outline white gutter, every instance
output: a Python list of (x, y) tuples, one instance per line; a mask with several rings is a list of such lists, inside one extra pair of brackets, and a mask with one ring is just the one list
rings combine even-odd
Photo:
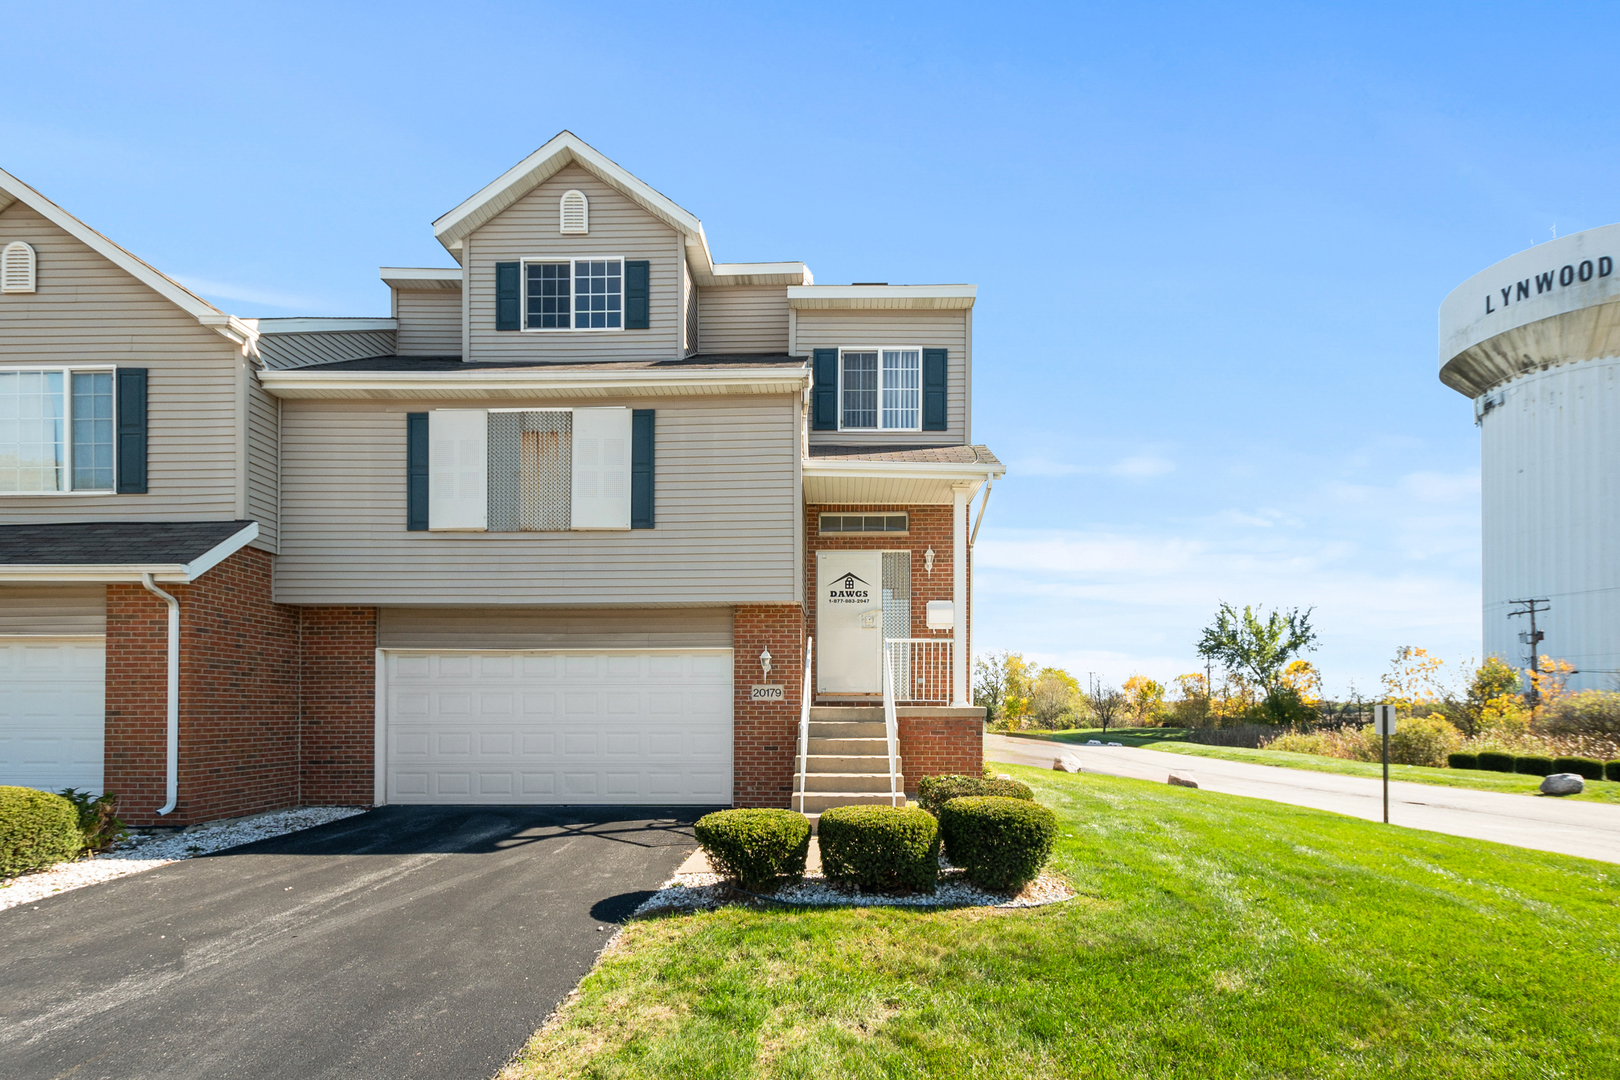
[(477, 370), (474, 363), (464, 369), (448, 372), (321, 372), (304, 369), (269, 370), (259, 373), (260, 382), (273, 397), (346, 397), (385, 392), (397, 396), (434, 396), (444, 394), (513, 394), (601, 392), (621, 394), (689, 392), (704, 393), (747, 392), (751, 393), (796, 392), (811, 382), (808, 368), (700, 369), (661, 372), (645, 370), (602, 372), (573, 371), (555, 372), (536, 368)]
[(180, 612), (177, 599), (154, 585), (151, 573), (141, 574), (141, 583), (150, 592), (166, 601), (168, 606), (167, 649), (166, 726), (167, 730), (166, 803), (155, 812), (164, 817), (175, 809), (178, 796), (179, 689)]
[(806, 476), (922, 478), (943, 480), (986, 481), (1005, 473), (1004, 464), (852, 460), (844, 459), (804, 458), (801, 466)]

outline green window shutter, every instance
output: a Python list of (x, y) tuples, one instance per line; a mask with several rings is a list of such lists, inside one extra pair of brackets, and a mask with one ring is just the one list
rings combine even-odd
[(426, 412), (407, 414), (407, 531), (427, 531), (429, 527), (429, 418)]
[(632, 410), (631, 492), (631, 529), (651, 529), (655, 527), (654, 456), (655, 410)]
[(650, 262), (646, 260), (627, 260), (624, 264), (624, 308), (626, 329), (648, 329), (650, 325)]
[(944, 349), (923, 349), (923, 416), (922, 429), (928, 431), (944, 431), (947, 427), (947, 389), (948, 351)]
[(838, 365), (839, 351), (835, 349), (815, 349), (813, 356), (812, 430), (838, 430)]
[(518, 331), (521, 327), (521, 264), (517, 262), (497, 262), (495, 266), (496, 272), (496, 331)]
[(147, 465), (148, 443), (147, 414), (147, 369), (120, 368), (116, 372), (116, 403), (117, 464), (116, 493), (148, 493)]

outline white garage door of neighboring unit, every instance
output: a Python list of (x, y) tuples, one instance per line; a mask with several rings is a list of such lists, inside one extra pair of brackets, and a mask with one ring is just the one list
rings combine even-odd
[(0, 638), (0, 783), (56, 791), (68, 786), (100, 792), (103, 784), (104, 721), (104, 640), (68, 640)]
[(386, 800), (390, 803), (727, 804), (732, 798), (732, 659), (730, 649), (638, 652), (605, 651), (386, 653)]

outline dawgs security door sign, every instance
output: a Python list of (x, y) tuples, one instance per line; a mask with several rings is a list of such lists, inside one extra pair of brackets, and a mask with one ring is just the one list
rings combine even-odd
[(881, 694), (882, 626), (882, 553), (875, 551), (823, 551), (817, 553), (817, 688), (820, 693)]

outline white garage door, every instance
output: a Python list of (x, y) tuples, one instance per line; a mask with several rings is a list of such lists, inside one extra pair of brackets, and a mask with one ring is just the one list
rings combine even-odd
[(0, 785), (23, 786), (55, 791), (68, 786), (100, 792), (103, 784), (105, 647), (103, 640), (0, 639)]
[(633, 652), (605, 651), (450, 653), (385, 652), (386, 800), (390, 803), (727, 804), (732, 796), (732, 660), (730, 650)]

